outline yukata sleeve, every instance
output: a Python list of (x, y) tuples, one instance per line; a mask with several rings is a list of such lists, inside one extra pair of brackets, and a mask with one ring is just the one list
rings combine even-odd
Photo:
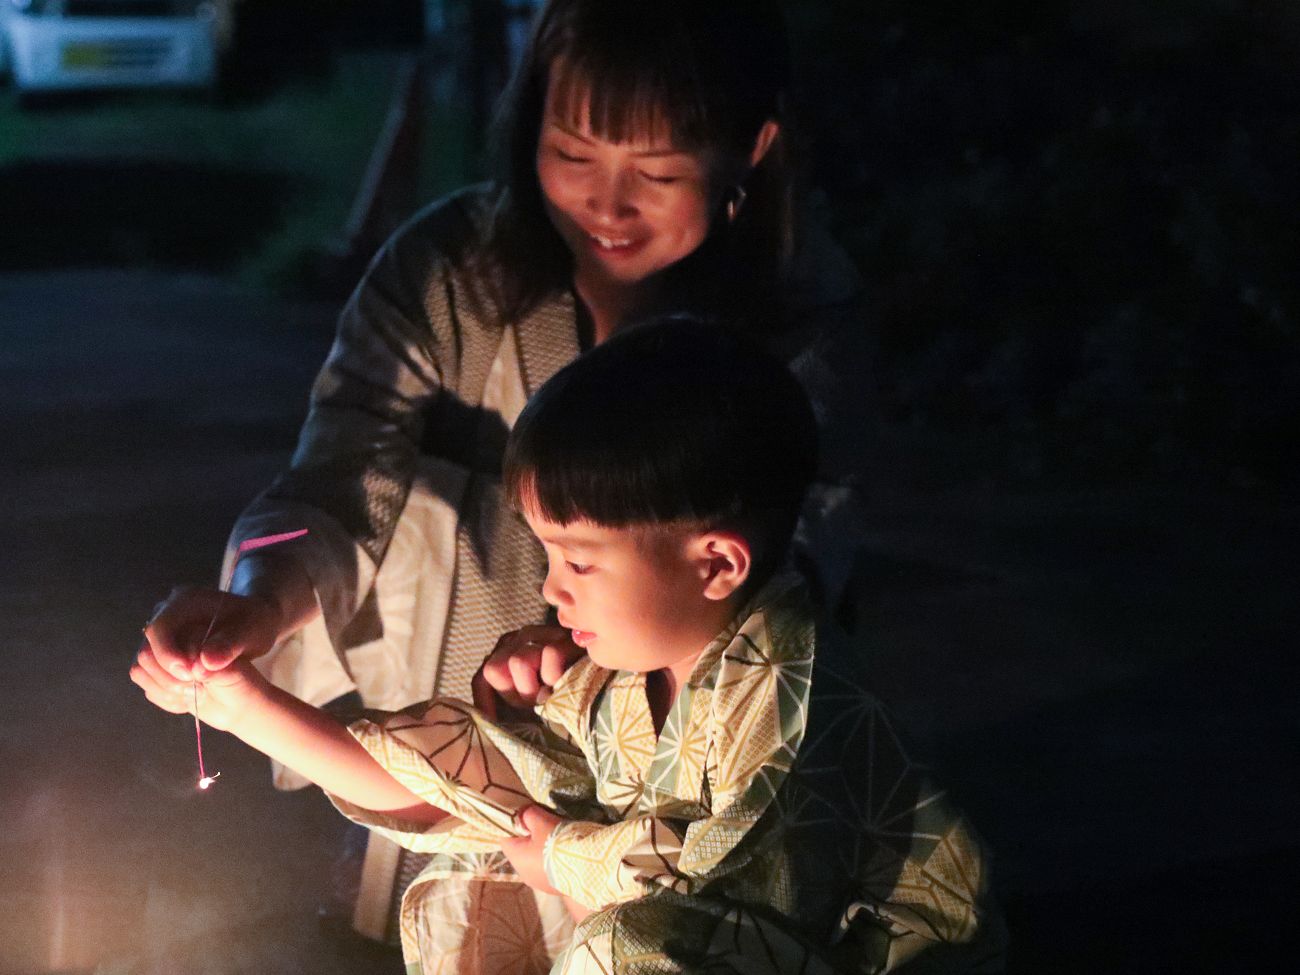
[(452, 815), (434, 826), (425, 827), (356, 806), (334, 795), (329, 798), (346, 816), (419, 853), (487, 852), (501, 849), (501, 840), (528, 834), (518, 824), (518, 813), (537, 802), (569, 817), (594, 814), (594, 783), (582, 752), (542, 724), (505, 725), (494, 722), (469, 705), (451, 698), (437, 698), (399, 712), (369, 712), (349, 726), (351, 733), (392, 776), (425, 801)]
[(555, 829), (545, 848), (544, 861), (549, 879), (556, 889), (593, 910), (628, 901), (663, 887), (684, 894), (735, 889), (770, 880), (772, 845), (763, 841), (773, 826), (773, 817), (766, 816), (791, 769), (804, 732), (812, 662), (811, 624), (799, 619), (792, 633), (777, 615), (759, 611), (748, 618), (722, 652), (715, 679), (707, 686), (689, 688), (691, 712), (700, 708), (702, 720), (686, 722), (686, 728), (702, 729), (699, 741), (682, 741), (679, 775), (704, 774), (709, 814), (697, 819), (639, 816), (608, 826), (586, 821), (565, 823)]
[(800, 794), (789, 823), (790, 848), (796, 853), (800, 884), (807, 889), (830, 889), (839, 915), (831, 930), (837, 953), (854, 960), (858, 971), (944, 972), (1000, 970), (1006, 933), (990, 886), (988, 853), (968, 820), (926, 767), (913, 758), (891, 713), (869, 689), (857, 661), (821, 645), (807, 733), (796, 773)]
[(333, 345), (312, 387), (308, 414), (288, 469), (241, 514), (231, 535), (231, 550), (243, 539), (288, 529), (307, 528), (310, 533), (290, 546), (259, 551), (244, 560), (243, 572), (275, 591), (277, 576), (306, 573), (319, 604), (329, 639), (337, 654), (342, 632), (365, 599), (397, 525), (411, 485), (429, 406), (446, 389), (455, 387), (461, 345), (452, 270), (446, 257), (448, 241), (464, 231), (455, 229), (455, 203), (401, 231), (380, 251), (342, 312)]

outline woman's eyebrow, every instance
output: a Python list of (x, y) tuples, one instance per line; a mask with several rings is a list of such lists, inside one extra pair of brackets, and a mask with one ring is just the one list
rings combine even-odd
[[(547, 123), (569, 136), (588, 145), (597, 145), (596, 141), (580, 133), (558, 118), (552, 116), (547, 119)], [(687, 154), (687, 150), (669, 147), (660, 149), (633, 150), (632, 154), (639, 158), (660, 158)]]
[(634, 155), (641, 158), (649, 158), (666, 157), (684, 155), (688, 155), (687, 150), (672, 148), (661, 149), (634, 151)]

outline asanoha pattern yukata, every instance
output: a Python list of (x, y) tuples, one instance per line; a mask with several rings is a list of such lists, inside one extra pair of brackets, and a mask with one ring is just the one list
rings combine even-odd
[[(365, 707), (393, 711), (436, 696), (468, 698), (471, 676), (502, 633), (546, 620), (547, 608), (538, 591), (546, 571), (543, 551), (501, 495), (498, 478), (506, 435), (529, 395), (580, 351), (579, 307), (571, 287), (558, 288), (522, 318), (506, 320), (496, 298), (501, 270), (484, 259), (500, 197), (498, 189), (484, 184), (457, 192), (420, 212), (380, 250), (341, 315), (334, 345), (313, 386), (310, 410), (289, 468), (243, 512), (231, 535), (227, 566), (244, 539), (307, 527), (311, 533), (289, 551), (247, 560), (243, 568), (270, 592), (308, 576), (322, 613), (257, 662), (272, 683), (317, 706), (355, 691)], [(859, 378), (870, 373), (859, 277), (846, 256), (812, 220), (802, 229), (781, 317), (789, 320), (766, 338), (804, 383), (826, 427), (854, 432), (831, 440), (850, 441), (869, 426), (872, 398), (863, 396)], [(523, 920), (513, 914), (520, 899), (502, 894), (513, 871), (500, 855), (484, 854), (473, 871), (466, 853), (445, 865), (445, 931), (458, 928), (473, 940), (507, 941), (564, 908), (540, 905)], [(385, 940), (395, 932), (393, 900), (418, 860), (375, 835), (367, 849), (353, 925), (369, 937)], [(826, 504), (813, 504), (805, 520), (818, 542), (809, 552), (826, 593), (847, 577), (855, 537)], [(840, 512), (853, 508), (845, 470), (833, 464), (822, 474)], [(306, 780), (279, 766), (274, 779), (281, 788), (302, 788)], [(478, 975), (515, 975), (515, 966), (494, 955), (502, 967), (472, 969)], [(461, 949), (470, 960), (486, 958), (487, 946), (468, 943)], [(691, 310), (686, 295), (669, 310)]]
[[(594, 912), (573, 931), (519, 884), (519, 916), (501, 925), (514, 951), (526, 939), (537, 947), (521, 971), (543, 971), (558, 950), (554, 972), (888, 972), (928, 948), (942, 970), (964, 970), (999, 957), (1001, 931), (982, 909), (987, 886), (982, 849), (967, 824), (907, 758), (885, 713), (860, 684), (815, 658), (813, 618), (800, 587), (784, 577), (767, 586), (702, 655), (656, 737), (641, 674), (605, 671), (585, 659), (568, 672), (539, 710), (540, 726), (497, 725), (463, 702), (442, 698), (395, 713), (373, 713), (351, 726), (357, 738), (403, 785), (454, 816), (427, 830), (335, 800), (344, 813), (413, 850), (457, 855), (496, 850), (502, 838), (519, 834), (515, 815), (537, 801), (568, 820), (554, 830), (543, 859), (552, 885)], [(456, 926), (471, 922), (442, 915), (437, 892), (457, 858), (444, 856), (407, 891), (402, 910), (402, 939), (409, 972), (430, 975), (462, 970)], [(465, 857), (466, 870), (480, 870), (480, 859)]]

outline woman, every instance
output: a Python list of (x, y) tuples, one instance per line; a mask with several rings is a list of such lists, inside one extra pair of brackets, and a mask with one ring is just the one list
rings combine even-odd
[[(836, 412), (818, 378), (829, 347), (859, 348), (855, 276), (838, 250), (796, 233), (784, 111), (789, 61), (779, 11), (768, 0), (551, 0), (542, 11), (502, 113), (499, 180), (459, 192), (421, 212), (380, 251), (342, 314), (336, 340), (313, 389), (310, 410), (289, 470), (241, 515), (230, 541), (307, 527), (309, 535), (239, 560), (218, 624), (196, 652), (219, 598), (214, 590), (177, 591), (160, 607), (146, 632), (159, 660), (181, 678), (221, 668), (240, 655), (262, 657), (271, 680), (314, 704), (357, 690), (367, 706), (394, 709), (438, 693), (468, 698), (471, 676), (500, 635), (547, 622), (539, 592), (545, 561), (520, 521), (502, 502), (497, 483), (505, 434), (530, 393), (562, 365), (636, 316), (678, 307), (719, 316), (758, 307), (773, 325), (767, 338), (808, 380), (823, 412)], [(539, 971), (569, 931), (564, 907), (517, 884), (484, 882), (510, 877), (500, 857), (488, 862), (431, 863), (420, 880), (444, 884), (446, 956), (474, 953), (479, 970), (492, 971), (494, 944), (510, 959), (530, 952)], [(513, 646), (549, 644), (574, 654), (562, 630), (530, 629)], [(383, 897), (370, 916), (359, 906), (358, 927), (380, 935), (391, 912)], [(368, 885), (397, 869), (373, 849), (366, 865)]]

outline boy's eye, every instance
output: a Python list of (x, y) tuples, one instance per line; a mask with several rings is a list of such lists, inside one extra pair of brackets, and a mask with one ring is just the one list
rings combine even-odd
[(592, 566), (588, 564), (581, 564), (570, 561), (566, 561), (566, 565), (575, 575), (584, 575), (591, 571)]
[(554, 152), (561, 161), (571, 163), (584, 163), (589, 161), (588, 158), (572, 154), (559, 147), (555, 147)]
[(645, 171), (641, 171), (642, 177), (649, 181), (656, 183), (665, 185), (675, 183), (679, 181), (680, 177), (673, 175), (656, 175)]

